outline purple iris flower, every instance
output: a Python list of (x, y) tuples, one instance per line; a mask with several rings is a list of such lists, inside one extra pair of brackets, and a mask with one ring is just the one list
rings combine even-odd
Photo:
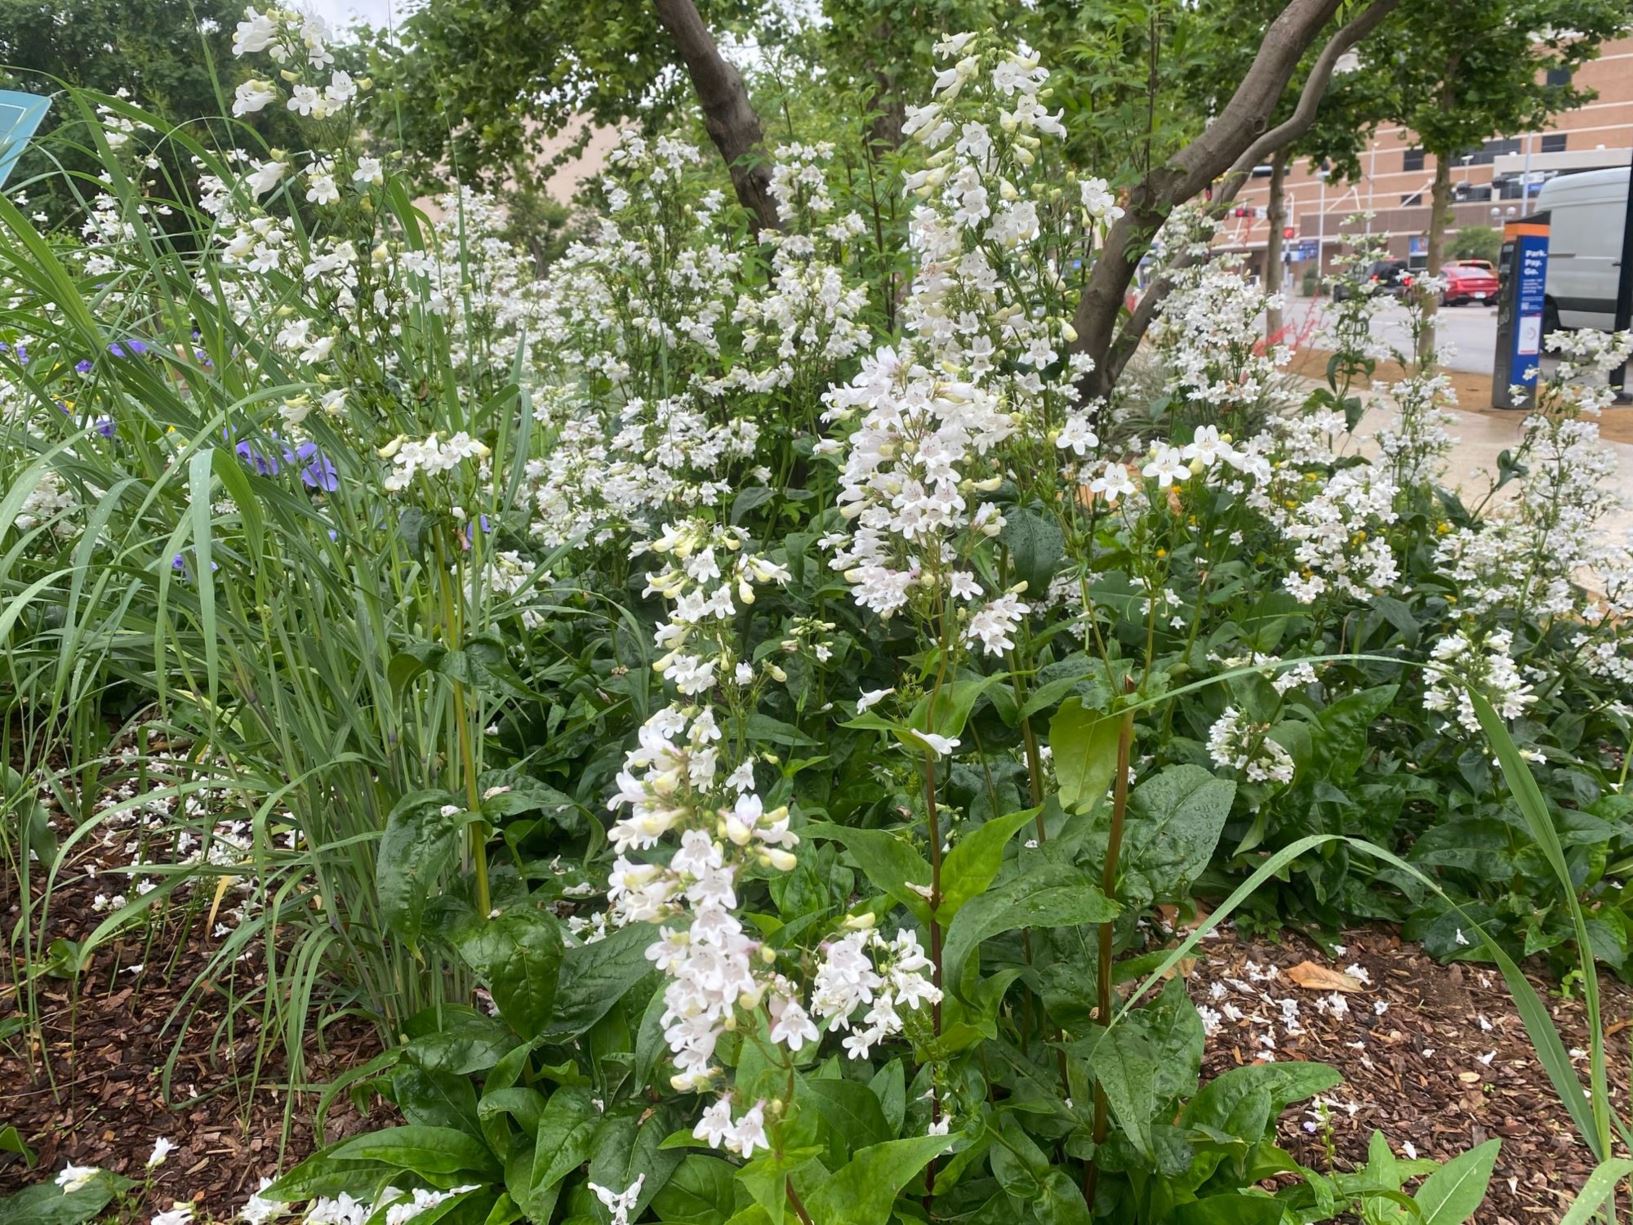
[[(490, 534), (492, 530), (491, 521), (486, 513), (480, 515), (478, 521), (483, 534)], [(467, 544), (474, 544), (474, 537), (477, 524), (468, 522), (466, 529)]]
[(303, 464), (300, 471), (302, 483), (308, 487), (333, 492), (339, 487), (338, 472), (331, 460), (320, 451), (315, 443), (308, 441), (298, 445), (294, 451), (285, 453), (286, 462)]
[(235, 447), (235, 451), (242, 461), (260, 475), (267, 476), (275, 476), (281, 468), (276, 456), (263, 453), (247, 441), (239, 441)]
[(104, 438), (111, 439), (117, 435), (117, 425), (112, 417), (102, 417), (97, 420), (94, 425), (95, 430)]
[(93, 363), (88, 359), (82, 359), (75, 364), (74, 369), (81, 374), (90, 374), (93, 368)]

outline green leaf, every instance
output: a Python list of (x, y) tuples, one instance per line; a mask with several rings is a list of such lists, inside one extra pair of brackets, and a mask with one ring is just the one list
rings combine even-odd
[(386, 922), (413, 947), (419, 940), (427, 902), (439, 892), (439, 881), (455, 862), (463, 813), (444, 814), (448, 797), (446, 792), (417, 792), (405, 797), (391, 810), (379, 845), (376, 863), (376, 891)]
[(1089, 1063), (1096, 1080), (1101, 1086), (1112, 1114), (1120, 1128), (1141, 1154), (1149, 1159), (1153, 1157), (1151, 1126), (1156, 1107), (1154, 1081), (1156, 1072), (1150, 1046), (1145, 1037), (1128, 1026), (1117, 1026), (1100, 1035), (1089, 1056)]
[(475, 1090), (468, 1076), (428, 1070), (414, 1065), (403, 1065), (391, 1075), (392, 1098), (410, 1123), (453, 1128), (478, 1135), (477, 1104)]
[(896, 1196), (930, 1161), (950, 1148), (952, 1143), (947, 1136), (920, 1136), (869, 1146), (857, 1150), (851, 1161), (803, 1197), (811, 1221), (829, 1225), (888, 1225)]
[(1174, 1211), (1173, 1220), (1176, 1225), (1276, 1225), (1283, 1220), (1283, 1209), (1279, 1202), (1266, 1196), (1239, 1194), (1226, 1194), (1213, 1196), (1177, 1206)]
[(905, 907), (923, 922), (928, 923), (930, 915), (925, 896), (910, 886), (916, 885), (927, 889), (931, 879), (930, 865), (901, 835), (883, 830), (854, 828), (813, 821), (804, 832), (810, 837), (835, 841), (843, 845), (871, 882), (888, 896)]
[(891, 1134), (878, 1098), (868, 1086), (855, 1081), (831, 1079), (800, 1079), (796, 1102), (813, 1107), (844, 1152), (889, 1140)]
[(1633, 1172), (1633, 1160), (1619, 1159), (1610, 1159), (1599, 1164), (1592, 1172), (1566, 1214), (1559, 1220), (1559, 1225), (1586, 1225), (1597, 1213), (1600, 1207), (1614, 1192), (1618, 1184)]
[(686, 1156), (661, 1191), (652, 1199), (651, 1210), (666, 1225), (722, 1225), (729, 1220), (735, 1209), (734, 1168), (725, 1160), (694, 1153)]
[(34, 1152), (27, 1144), (16, 1125), (8, 1125), (0, 1129), (0, 1152), (9, 1152), (22, 1157), (26, 1165), (30, 1168), (34, 1166), (36, 1158)]
[(550, 1019), (565, 950), (558, 920), (543, 911), (529, 909), (504, 912), (496, 918), (480, 920), (457, 940), (459, 953), (488, 987), (504, 1020), (520, 1035), (530, 1035), (543, 1029)]
[(1492, 1139), (1458, 1156), (1425, 1179), (1413, 1198), (1423, 1215), (1423, 1225), (1461, 1225), (1469, 1220), (1484, 1201), (1501, 1141)]
[[(951, 738), (960, 737), (970, 713), (979, 698), (993, 685), (1003, 679), (1002, 673), (972, 678), (959, 679), (921, 698), (915, 705), (908, 719), (908, 727)], [(917, 737), (902, 736), (903, 743), (920, 755), (929, 750)], [(932, 698), (934, 701), (934, 720), (930, 718)]]
[(536, 1131), (529, 1183), (519, 1196), (514, 1187), (511, 1191), (525, 1212), (535, 1220), (548, 1220), (555, 1204), (558, 1184), (588, 1159), (594, 1138), (602, 1118), (586, 1090), (563, 1088), (551, 1095), (540, 1117)]
[(578, 1036), (599, 1021), (625, 994), (652, 970), (644, 952), (656, 937), (650, 924), (631, 924), (612, 933), (605, 940), (568, 949), (563, 956), (552, 1021), (538, 1033), (543, 1040), (557, 1041)]
[(621, 1192), (644, 1174), (637, 1205), (630, 1214), (630, 1220), (638, 1219), (644, 1209), (663, 1188), (686, 1154), (682, 1150), (662, 1148), (662, 1142), (681, 1120), (678, 1110), (664, 1105), (640, 1122), (633, 1114), (605, 1118), (593, 1139), (588, 1175), (589, 1181)]
[(1061, 530), (1055, 519), (1026, 508), (1016, 508), (1005, 514), (1005, 522), (998, 539), (1009, 551), (1015, 576), (1026, 582), (1028, 591), (1040, 595), (1048, 590), (1050, 581), (1065, 551), (1065, 541)]
[(1111, 921), (1120, 909), (1086, 873), (1067, 865), (1049, 864), (1024, 873), (966, 902), (948, 929), (943, 959), (943, 981), (958, 987), (966, 959), (984, 939), (1018, 928), (1050, 928)]
[(475, 1173), (496, 1180), (500, 1175), (498, 1164), (485, 1144), (462, 1131), (444, 1127), (405, 1125), (367, 1133), (341, 1142), (328, 1151), (330, 1158), (337, 1161), (364, 1161), (381, 1163), (422, 1175)]
[(1206, 869), (1228, 818), (1235, 795), (1235, 782), (1214, 778), (1210, 772), (1195, 765), (1172, 765), (1140, 783), (1130, 795), (1130, 814), (1122, 850), (1124, 884), (1132, 896), (1144, 901), (1175, 898)]
[(1033, 808), (990, 820), (955, 845), (942, 864), (942, 902), (935, 917), (944, 925), (948, 924), (967, 901), (984, 892), (996, 877), (1002, 864), (1005, 847), (1013, 834), (1034, 821), (1041, 809)]
[(67, 1193), (53, 1181), (36, 1184), (0, 1200), (0, 1225), (81, 1225), (99, 1216), (118, 1193), (133, 1186), (129, 1181), (109, 1171), (98, 1171), (84, 1186)]
[(1074, 696), (1063, 701), (1050, 722), (1049, 739), (1062, 808), (1080, 815), (1087, 813), (1104, 798), (1115, 774), (1121, 718), (1117, 715), (1085, 708), (1080, 699)]

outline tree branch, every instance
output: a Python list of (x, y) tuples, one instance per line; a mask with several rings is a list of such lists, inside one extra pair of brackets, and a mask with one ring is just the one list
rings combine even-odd
[(754, 228), (781, 228), (777, 205), (770, 191), (770, 174), (763, 149), (763, 129), (738, 71), (722, 56), (693, 0), (653, 0), (658, 18), (669, 33), (683, 61), (704, 114), (706, 130), (728, 167), (737, 198), (749, 213)]
[[(1079, 302), (1074, 323), (1078, 336), (1076, 348), (1096, 361), (1085, 390), (1099, 396), (1109, 390), (1140, 339), (1137, 333), (1112, 356), (1113, 341), (1125, 293), (1153, 236), (1173, 207), (1200, 194), (1270, 133), (1270, 120), (1302, 57), (1341, 6), (1343, 0), (1291, 0), (1267, 30), (1249, 70), (1227, 104), (1199, 136), (1162, 166), (1153, 169), (1131, 190), (1124, 215), (1112, 227)], [(1325, 64), (1325, 75), (1312, 96), (1318, 102), (1338, 56), (1380, 21), (1399, 0), (1374, 0), (1366, 11), (1334, 36), (1334, 43), (1347, 39), (1335, 52), (1329, 43), (1311, 76)], [(1141, 332), (1156, 307), (1141, 316)], [(1240, 186), (1226, 185), (1230, 196)]]
[(1235, 162), (1229, 173), (1245, 176), (1267, 156), (1287, 146), (1304, 135), (1312, 127), (1338, 61), (1360, 41), (1380, 25), (1398, 5), (1399, 0), (1374, 0), (1365, 10), (1333, 35), (1314, 63), (1292, 114), (1288, 119), (1260, 136)]

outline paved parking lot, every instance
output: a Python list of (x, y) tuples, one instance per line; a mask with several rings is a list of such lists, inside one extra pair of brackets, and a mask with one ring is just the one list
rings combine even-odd
[[(1470, 304), (1443, 308), (1437, 320), (1441, 365), (1452, 369), (1487, 374), (1492, 373), (1495, 350), (1497, 312), (1495, 306)], [(1294, 298), (1286, 316), (1286, 321), (1304, 343), (1318, 331), (1326, 311), (1332, 306), (1324, 299)], [(1406, 310), (1397, 303), (1389, 302), (1375, 319), (1375, 336), (1395, 348), (1410, 355), (1411, 337), (1406, 325)]]

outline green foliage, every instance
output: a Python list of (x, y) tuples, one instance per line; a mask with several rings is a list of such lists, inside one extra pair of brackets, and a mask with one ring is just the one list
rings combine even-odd
[(1456, 259), (1483, 260), (1496, 266), (1500, 257), (1501, 233), (1496, 228), (1482, 225), (1471, 225), (1460, 228), (1451, 238), (1448, 249), (1449, 258)]

